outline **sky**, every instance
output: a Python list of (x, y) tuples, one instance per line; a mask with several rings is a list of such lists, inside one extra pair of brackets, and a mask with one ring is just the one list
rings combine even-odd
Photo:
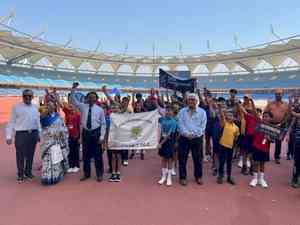
[[(25, 0), (0, 0), (0, 17), (6, 15), (13, 9), (17, 13), (11, 25), (21, 31), (35, 35), (44, 30), (46, 31), (45, 38), (50, 41), (61, 43), (65, 43), (72, 37), (71, 46), (94, 50), (98, 42), (102, 43), (100, 51), (118, 53), (125, 53), (125, 45), (128, 45), (127, 54), (134, 54), (153, 55), (153, 43), (155, 43), (156, 55), (169, 55), (180, 54), (179, 48), (180, 42), (183, 54), (196, 54), (214, 51), (235, 49), (234, 35), (237, 35), (239, 44), (244, 47), (264, 42), (275, 40), (270, 31), (270, 24), (272, 24), (276, 33), (281, 37), (285, 37), (300, 33), (300, 0), (294, 0), (247, 0), (206, 0), (186, 0), (182, 1), (174, 0), (112, 0), (108, 1), (94, 0), (77, 1), (71, 0)], [(207, 49), (207, 40), (210, 40), (210, 50)]]

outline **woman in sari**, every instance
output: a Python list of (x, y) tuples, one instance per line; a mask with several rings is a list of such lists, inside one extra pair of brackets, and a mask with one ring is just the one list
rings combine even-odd
[(55, 112), (55, 105), (50, 101), (45, 108), (41, 110), (41, 124), (42, 128), (41, 143), (40, 150), (41, 148), (42, 167), (42, 171), (41, 180), (42, 184), (47, 185), (52, 185), (57, 183), (63, 179), (65, 174), (69, 167), (67, 158), (69, 153), (68, 142), (68, 131), (65, 125), (63, 120), (57, 112)]

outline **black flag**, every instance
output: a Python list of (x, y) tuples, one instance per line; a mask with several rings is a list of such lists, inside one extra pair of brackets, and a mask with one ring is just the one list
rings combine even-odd
[(196, 85), (196, 79), (192, 79), (182, 78), (176, 76), (170, 72), (164, 71), (163, 69), (159, 69), (159, 87), (162, 87), (167, 89), (176, 90), (181, 92), (184, 93), (188, 91), (190, 92), (194, 92)]

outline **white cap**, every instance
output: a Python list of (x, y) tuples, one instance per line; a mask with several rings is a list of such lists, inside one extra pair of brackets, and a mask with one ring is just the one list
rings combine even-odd
[(198, 100), (198, 96), (194, 93), (188, 93), (187, 95), (187, 99), (194, 99)]

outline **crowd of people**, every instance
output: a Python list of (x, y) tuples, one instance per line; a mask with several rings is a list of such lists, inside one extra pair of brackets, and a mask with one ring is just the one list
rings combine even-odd
[[(179, 183), (184, 186), (188, 184), (187, 180), (187, 164), (190, 153), (193, 161), (195, 183), (203, 185), (203, 160), (211, 161), (211, 174), (216, 177), (216, 183), (221, 184), (225, 181), (232, 185), (237, 184), (232, 174), (233, 160), (237, 160), (242, 174), (252, 176), (248, 184), (253, 187), (259, 185), (265, 188), (269, 187), (265, 177), (266, 169), (265, 165), (270, 159), (270, 143), (275, 142), (275, 152), (274, 157), (276, 164), (280, 164), (280, 159), (283, 139), (288, 142), (287, 159), (293, 159), (293, 174), (291, 185), (296, 188), (300, 186), (298, 179), (300, 172), (300, 96), (298, 92), (290, 96), (288, 103), (283, 100), (283, 90), (279, 89), (275, 91), (275, 100), (268, 102), (267, 106), (263, 109), (256, 107), (255, 102), (250, 95), (245, 95), (242, 101), (237, 98), (237, 90), (231, 89), (229, 98), (217, 97), (205, 88), (201, 93), (199, 89), (194, 93), (186, 93), (179, 97), (175, 92), (172, 96), (164, 96), (153, 88), (145, 99), (141, 93), (135, 93), (122, 98), (120, 93), (111, 94), (104, 85), (102, 89), (105, 99), (100, 100), (96, 92), (89, 92), (83, 99), (78, 98), (78, 90), (79, 83), (74, 83), (68, 97), (67, 102), (63, 102), (55, 89), (51, 92), (47, 90), (42, 104), (38, 107), (32, 103), (33, 90), (23, 90), (23, 101), (13, 107), (11, 118), (6, 127), (6, 141), (10, 146), (14, 141), (16, 150), (17, 178), (18, 183), (33, 179), (32, 167), (36, 145), (40, 141), (40, 147), (42, 164), (41, 169), (41, 184), (50, 185), (55, 184), (62, 180), (67, 173), (76, 173), (80, 171), (80, 144), (82, 148), (83, 174), (80, 181), (91, 179), (91, 158), (94, 162), (97, 182), (102, 182), (104, 173), (103, 152), (107, 152), (109, 181), (114, 182), (121, 182), (121, 168), (128, 165), (128, 160), (136, 155), (136, 150), (116, 150), (108, 148), (108, 140), (110, 129), (112, 113), (141, 113), (156, 110), (162, 115), (159, 120), (160, 138), (157, 148), (158, 154), (161, 158), (161, 177), (157, 184), (171, 186), (173, 178), (179, 172)], [(261, 123), (285, 130), (284, 135), (280, 138), (276, 138), (256, 128)], [(140, 158), (144, 160), (145, 150), (139, 150)]]

